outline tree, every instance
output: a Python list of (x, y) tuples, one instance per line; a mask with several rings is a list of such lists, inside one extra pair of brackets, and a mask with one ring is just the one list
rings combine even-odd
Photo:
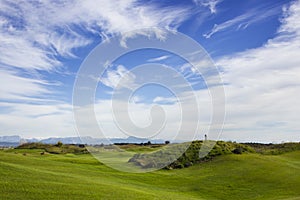
[(63, 143), (60, 141), (58, 141), (56, 146), (58, 147), (62, 147)]

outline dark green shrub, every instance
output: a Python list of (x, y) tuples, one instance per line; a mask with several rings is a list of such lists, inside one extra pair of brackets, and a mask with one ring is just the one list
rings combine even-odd
[(232, 153), (237, 154), (242, 154), (243, 153), (243, 149), (240, 147), (237, 148), (232, 151)]

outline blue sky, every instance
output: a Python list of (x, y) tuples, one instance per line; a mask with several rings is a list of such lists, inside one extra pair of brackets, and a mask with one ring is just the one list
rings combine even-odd
[[(291, 141), (300, 141), (299, 115), (300, 109), (298, 102), (300, 85), (300, 1), (246, 0), (191, 0), (143, 1), (129, 0), (111, 1), (107, 0), (65, 1), (18, 1), (0, 0), (0, 135), (19, 135), (26, 138), (36, 137), (41, 138), (53, 136), (76, 136), (77, 133), (72, 111), (72, 97), (74, 82), (81, 64), (93, 48), (102, 43), (106, 38), (126, 36), (128, 32), (135, 33), (131, 37), (137, 37), (141, 34), (146, 35), (152, 33), (133, 32), (145, 28), (155, 28), (181, 32), (199, 43), (208, 53), (219, 70), (224, 84), (226, 99), (226, 116), (223, 133), (219, 138), (226, 140), (272, 142)], [(206, 87), (204, 78), (193, 72), (193, 68), (181, 58), (166, 51), (150, 49), (144, 49), (123, 56), (116, 60), (100, 79), (96, 93), (96, 111), (97, 119), (107, 137), (126, 137), (115, 127), (111, 113), (111, 93), (120, 79), (137, 66), (143, 64), (156, 63), (173, 68), (190, 82), (203, 103), (201, 107), (203, 123), (196, 137), (200, 138), (206, 133), (211, 115), (211, 108), (206, 104), (209, 100), (209, 88)], [(137, 106), (132, 109), (136, 123), (146, 125), (149, 121), (149, 106), (162, 105), (170, 116), (167, 120), (170, 124), (159, 137), (166, 139), (174, 136), (169, 132), (174, 132), (180, 119), (172, 117), (178, 115), (176, 96), (165, 88), (153, 84), (138, 89), (132, 96), (131, 102)], [(143, 74), (139, 78), (147, 79), (147, 74)], [(187, 139), (191, 136), (184, 137), (180, 139)]]

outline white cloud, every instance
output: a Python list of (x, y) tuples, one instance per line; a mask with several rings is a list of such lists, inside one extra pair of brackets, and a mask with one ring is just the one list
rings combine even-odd
[(173, 104), (178, 101), (177, 100), (176, 98), (161, 97), (159, 96), (153, 99), (153, 103), (164, 104)]
[(122, 88), (133, 88), (135, 84), (135, 75), (125, 68), (124, 66), (120, 65), (116, 67), (116, 70), (107, 68), (109, 69), (100, 77), (100, 82), (108, 87), (113, 88), (113, 89), (117, 88), (121, 89)]
[(134, 104), (141, 103), (146, 99), (142, 96), (138, 95), (134, 95), (130, 98), (129, 102)]
[(166, 56), (155, 57), (157, 58), (153, 58), (146, 60), (149, 62), (155, 62), (165, 60), (169, 58), (171, 56), (168, 56), (164, 55)]
[(228, 139), (235, 138), (239, 140), (266, 141), (272, 142), (299, 140), (299, 132), (300, 108), (298, 102), (299, 98), (300, 84), (300, 26), (299, 22), (300, 16), (300, 0), (292, 4), (290, 8), (285, 9), (285, 18), (282, 19), (282, 24), (278, 31), (278, 35), (274, 39), (270, 39), (266, 44), (261, 47), (225, 57), (217, 61), (217, 65), (224, 69), (223, 79), (228, 85), (226, 86), (227, 120), (224, 133), (224, 137)]
[[(8, 65), (30, 70), (53, 70), (61, 64), (51, 55), (73, 56), (73, 49), (90, 42), (85, 37), (76, 32), (77, 28), (86, 26), (90, 32), (97, 33), (115, 34), (121, 31), (126, 31), (128, 27), (142, 27), (151, 26), (155, 21), (161, 26), (176, 27), (180, 22), (179, 18), (170, 15), (175, 11), (158, 12), (151, 7), (135, 6), (131, 9), (127, 10), (134, 1), (107, 2), (103, 1), (98, 4), (101, 9), (101, 13), (92, 1), (75, 2), (71, 1), (62, 5), (45, 1), (41, 7), (33, 9), (30, 2), (23, 2), (24, 8), (8, 6), (4, 1), (0, 5), (0, 9), (16, 15), (27, 15), (20, 17), (26, 21), (28, 27), (18, 27), (7, 19), (0, 18), (0, 51), (0, 61), (5, 64), (0, 72), (0, 88), (1, 100), (23, 99), (35, 96), (39, 98), (49, 93), (48, 82), (37, 78), (28, 78)], [(224, 69), (223, 80), (228, 83), (226, 87), (227, 103), (227, 119), (225, 129), (222, 138), (233, 140), (269, 141), (294, 140), (299, 140), (299, 115), (300, 109), (298, 105), (300, 86), (300, 45), (300, 1), (293, 4), (290, 8), (286, 8), (282, 23), (277, 36), (261, 47), (223, 58), (217, 61), (217, 65)], [(71, 136), (76, 135), (70, 105), (56, 103), (45, 105), (32, 105), (25, 103), (1, 103), (0, 126), (2, 135), (11, 134), (19, 134), (26, 137)], [(113, 124), (110, 101), (102, 101), (97, 103), (96, 108), (97, 116), (109, 137), (123, 136)], [(197, 91), (200, 100), (199, 107), (202, 123), (198, 131), (199, 136), (203, 135), (207, 129), (211, 116), (211, 108), (208, 90)], [(174, 109), (175, 104), (166, 105), (168, 125), (160, 139), (172, 137), (179, 125), (178, 110)], [(132, 113), (142, 118), (133, 118), (139, 123), (147, 124), (149, 105), (139, 104), (139, 107), (133, 107)], [(121, 75), (127, 73), (121, 66), (116, 72), (111, 71), (104, 80), (105, 84), (110, 87), (115, 87)], [(241, 25), (246, 25), (251, 17), (246, 15), (220, 27), (216, 32)], [(77, 42), (58, 40), (68, 35)], [(178, 17), (186, 14), (184, 9), (177, 9)], [(186, 127), (193, 120), (191, 115), (185, 119)], [(186, 108), (192, 112), (195, 108), (191, 106)], [(64, 29), (66, 34), (57, 34)], [(57, 23), (59, 32), (55, 32)], [(81, 24), (76, 28), (71, 25)], [(143, 19), (143, 23), (136, 23)], [(250, 20), (251, 24), (257, 22)], [(18, 12), (20, 8), (24, 12)], [(11, 53), (2, 51), (5, 49)], [(186, 128), (187, 134), (190, 130)]]
[[(140, 137), (149, 137), (153, 136), (154, 132), (148, 132), (146, 127), (153, 123), (152, 117), (161, 118), (161, 113), (156, 110), (150, 110), (155, 105), (159, 105), (163, 108), (165, 116), (165, 126), (162, 126), (162, 131), (154, 138), (167, 139), (171, 140), (175, 138), (181, 128), (182, 128), (179, 136), (180, 139), (193, 139), (194, 133), (193, 124), (197, 122), (198, 118), (194, 118), (195, 108), (193, 104), (188, 99), (181, 102), (172, 102), (172, 104), (160, 104), (159, 102), (146, 104), (140, 103), (136, 104), (133, 102), (129, 103), (124, 101), (118, 101), (118, 106), (124, 109), (118, 109), (114, 114), (111, 101), (107, 100), (101, 100), (95, 104), (95, 108), (96, 116), (103, 133), (107, 137), (127, 137), (118, 127), (116, 123), (117, 122), (113, 115), (118, 115), (118, 119), (120, 119), (119, 124), (123, 125), (122, 128), (127, 130), (131, 130), (130, 126), (127, 127), (129, 120), (138, 127), (145, 128), (145, 131), (138, 132), (135, 136)], [(196, 94), (200, 97), (199, 106), (200, 113), (199, 120), (200, 118), (199, 127), (196, 132), (196, 137), (202, 137), (208, 129), (211, 114), (210, 97), (207, 91), (202, 91)], [(86, 121), (85, 127), (93, 127), (90, 121)], [(185, 115), (183, 120), (182, 111), (183, 106), (185, 112), (191, 115)], [(98, 133), (94, 130), (89, 130), (87, 135), (91, 133)], [(125, 109), (128, 105), (129, 114)], [(135, 130), (132, 130), (131, 134), (134, 134)], [(83, 119), (89, 117), (82, 116)], [(162, 98), (157, 99), (162, 101)]]
[[(0, 113), (0, 124), (1, 128), (0, 135), (16, 134), (28, 138), (34, 137), (41, 138), (56, 136), (64, 137), (69, 136), (77, 136), (76, 126), (73, 120), (72, 105), (66, 104), (51, 104), (45, 105), (37, 104), (15, 103), (0, 103), (2, 109)], [(186, 115), (182, 121), (181, 107), (184, 106), (186, 113), (194, 113), (195, 107), (190, 102), (190, 100), (184, 100), (181, 105), (177, 102), (170, 104), (161, 105), (166, 115), (166, 124), (161, 131), (155, 138), (165, 139), (169, 140), (175, 138), (182, 124), (184, 124), (182, 131), (178, 139), (193, 139), (193, 130), (191, 124), (195, 123), (196, 118), (191, 115)], [(123, 108), (116, 113), (113, 113), (111, 100), (101, 100), (96, 102), (95, 107), (95, 112), (97, 120), (105, 136), (109, 138), (118, 137), (127, 137), (117, 126), (113, 114), (119, 115), (119, 118), (126, 122), (128, 113)], [(152, 123), (151, 116), (158, 117), (159, 112), (149, 110), (156, 104), (131, 103), (119, 101), (118, 105), (124, 108), (128, 105), (130, 120), (139, 127), (145, 127)], [(208, 129), (211, 112), (210, 99), (208, 91), (202, 91), (197, 94), (199, 98), (200, 121), (200, 125), (196, 133), (197, 137), (201, 139)], [(87, 114), (83, 112), (80, 116), (82, 120), (80, 124), (82, 128), (79, 130), (87, 130), (84, 132), (80, 132), (81, 136), (86, 136), (101, 137), (96, 126), (95, 125)], [(153, 132), (141, 132), (136, 136), (143, 137), (153, 136)]]
[(1, 129), (0, 131), (0, 135), (19, 135), (26, 138), (36, 137), (37, 138), (42, 138), (54, 136), (77, 136), (75, 129), (73, 118), (72, 109), (71, 105), (63, 104), (58, 104), (40, 105), (36, 104), (16, 103), (1, 103), (0, 122)]
[(222, 0), (194, 0), (194, 3), (197, 5), (201, 5), (209, 8), (210, 12), (213, 14), (217, 13), (217, 8), (216, 10), (217, 3), (218, 5), (221, 1), (222, 3)]

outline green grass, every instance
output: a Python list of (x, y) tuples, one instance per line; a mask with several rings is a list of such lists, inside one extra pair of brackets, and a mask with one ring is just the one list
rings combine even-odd
[(164, 170), (148, 173), (127, 173), (114, 170), (100, 163), (89, 154), (49, 154), (41, 155), (39, 149), (19, 149), (15, 150), (0, 150), (0, 199), (162, 199), (166, 200), (171, 199), (240, 199), (300, 199), (300, 151), (296, 151), (279, 155), (244, 154), (240, 155), (231, 154), (219, 156), (208, 162), (194, 165), (188, 168), (172, 170)]

